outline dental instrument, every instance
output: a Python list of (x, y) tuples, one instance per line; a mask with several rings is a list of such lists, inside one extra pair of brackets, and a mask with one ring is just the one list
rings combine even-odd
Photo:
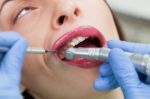
[[(40, 54), (53, 53), (57, 52), (58, 51), (50, 50), (46, 50), (43, 48), (30, 47), (28, 48), (27, 49), (27, 53), (36, 54)], [(0, 46), (0, 52), (3, 53), (7, 52), (10, 48), (6, 47), (4, 47)]]
[[(84, 58), (97, 60), (100, 61), (107, 61), (108, 56), (110, 51), (111, 51), (111, 49), (105, 48), (70, 48), (68, 49), (67, 49), (64, 55), (67, 60), (70, 60), (77, 56)], [(150, 55), (146, 54), (134, 53), (129, 52), (125, 52), (126, 55), (129, 56), (129, 57), (133, 63), (134, 65), (135, 63), (135, 69), (136, 67), (137, 71), (149, 76), (150, 76)]]

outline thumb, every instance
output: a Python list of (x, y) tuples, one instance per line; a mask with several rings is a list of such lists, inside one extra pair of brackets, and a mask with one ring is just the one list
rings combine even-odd
[(9, 75), (13, 76), (14, 78), (18, 78), (18, 76), (20, 76), (22, 68), (22, 65), (25, 57), (27, 46), (28, 48), (28, 43), (25, 39), (21, 38), (17, 41), (16, 42), (6, 54), (4, 58), (2, 63), (1, 64), (1, 71), (2, 71), (8, 74)]
[(137, 74), (135, 69), (134, 66), (130, 60), (124, 53), (121, 49), (112, 49), (109, 55), (109, 56), (108, 60), (113, 72), (116, 79), (118, 83), (123, 89), (128, 87), (129, 86), (135, 86), (139, 84), (140, 82), (140, 81)]

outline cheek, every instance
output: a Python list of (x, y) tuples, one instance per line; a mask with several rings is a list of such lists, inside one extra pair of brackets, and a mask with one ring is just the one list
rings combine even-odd
[[(109, 8), (104, 1), (105, 0), (94, 0), (94, 2), (90, 0), (87, 0), (87, 1), (86, 5), (85, 3), (82, 3), (82, 11), (84, 12), (83, 16), (85, 21), (84, 23), (89, 23), (87, 24), (94, 25), (98, 30), (99, 28), (99, 31), (103, 33), (103, 34), (106, 38), (107, 40), (112, 39), (118, 39), (119, 37), (118, 38), (118, 33), (116, 28), (114, 20), (112, 16), (112, 14)], [(93, 6), (91, 7), (88, 6)], [(81, 21), (82, 23), (82, 20)]]
[[(99, 19), (99, 21), (97, 21), (99, 25), (99, 29), (102, 29), (100, 31), (103, 33), (107, 40), (112, 39), (118, 39), (118, 37), (119, 39), (118, 34), (115, 22), (114, 21), (112, 14), (109, 8), (104, 1), (99, 4), (99, 9), (101, 9), (97, 11), (99, 11), (97, 14), (97, 18), (94, 19)], [(95, 21), (96, 23), (96, 20)]]
[(18, 27), (14, 29), (15, 31), (19, 33), (29, 41), (29, 46), (34, 47), (43, 47), (44, 45), (46, 34), (46, 30), (42, 23), (42, 19), (41, 21), (37, 21), (33, 22), (33, 21), (29, 24), (25, 24), (21, 27)]

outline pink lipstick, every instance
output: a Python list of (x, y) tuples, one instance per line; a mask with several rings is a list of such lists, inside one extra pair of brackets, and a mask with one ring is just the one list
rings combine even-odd
[(64, 61), (64, 62), (73, 66), (79, 67), (82, 68), (93, 68), (98, 66), (103, 62), (101, 62), (94, 60), (87, 59), (79, 57), (75, 57), (74, 59), (70, 60), (66, 60), (63, 55), (64, 51), (71, 47), (79, 48), (80, 47), (87, 48), (91, 47), (93, 48), (98, 47), (96, 48), (102, 47), (106, 47), (106, 40), (101, 32), (96, 29), (96, 28), (89, 26), (81, 26), (83, 27), (79, 27), (71, 31), (66, 33), (57, 40), (54, 44), (52, 48), (52, 50), (56, 50), (60, 53), (55, 53), (54, 55), (60, 60)]

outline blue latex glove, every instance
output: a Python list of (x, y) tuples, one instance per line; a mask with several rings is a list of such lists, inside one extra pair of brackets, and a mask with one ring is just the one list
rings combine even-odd
[[(150, 84), (146, 83), (149, 81), (149, 77), (148, 76), (147, 80), (143, 81), (140, 80), (138, 75), (133, 64), (128, 57), (124, 54), (122, 50), (131, 52), (135, 52), (149, 54), (150, 52), (150, 45), (130, 43), (126, 42), (112, 40), (108, 42), (108, 47), (112, 49), (110, 53), (108, 58), (108, 62), (103, 64), (100, 69), (101, 76), (94, 82), (94, 86), (96, 90), (111, 90), (120, 86), (124, 94), (125, 99), (149, 99), (150, 95)], [(116, 48), (120, 48), (121, 49), (116, 49)]]
[(10, 47), (10, 50), (6, 53), (0, 53), (0, 62), (1, 60), (0, 67), (0, 99), (22, 99), (21, 91), (20, 90), (21, 74), (23, 61), (25, 56), (27, 47), (28, 45), (27, 41), (20, 36), (19, 35), (19, 34), (12, 32), (0, 32), (0, 46)]

